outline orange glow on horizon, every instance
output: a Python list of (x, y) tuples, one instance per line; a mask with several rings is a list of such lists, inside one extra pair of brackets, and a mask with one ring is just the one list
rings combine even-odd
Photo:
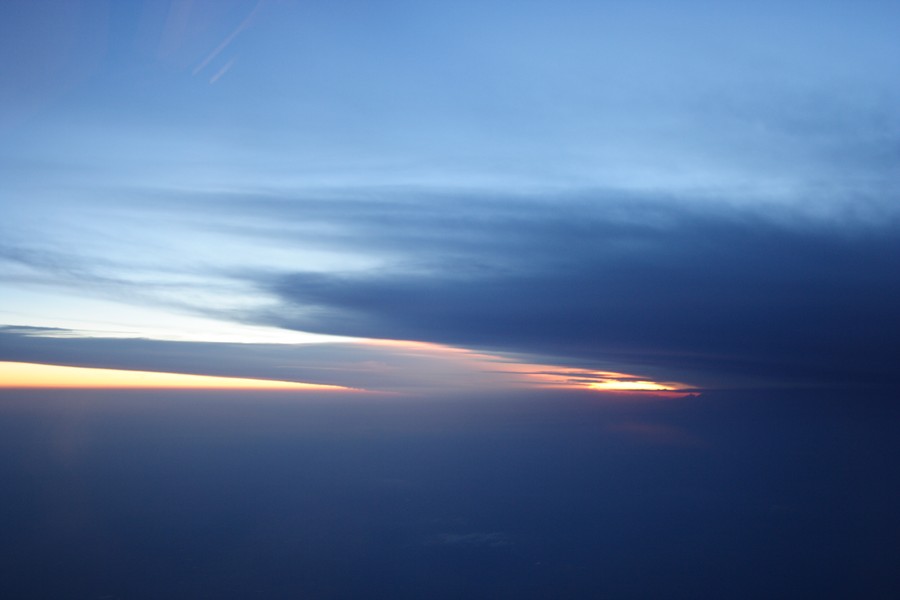
[(520, 362), (508, 357), (429, 342), (388, 339), (370, 339), (365, 341), (366, 345), (408, 349), (412, 352), (447, 356), (468, 362), (473, 368), (482, 372), (505, 375), (507, 384), (514, 386), (534, 387), (567, 390), (589, 390), (606, 393), (637, 393), (668, 397), (683, 397), (690, 394), (693, 386), (678, 382), (660, 382), (626, 373)]
[(630, 374), (610, 371), (596, 371), (587, 369), (516, 363), (506, 363), (500, 371), (521, 376), (532, 385), (549, 388), (577, 390), (585, 389), (603, 392), (639, 392), (678, 396), (688, 393), (683, 391), (692, 387), (681, 383), (652, 381), (648, 379), (639, 379)]
[(347, 387), (332, 385), (257, 379), (156, 372), (76, 367), (0, 361), (0, 388), (119, 388), (142, 389), (209, 389), (232, 390), (284, 390), (307, 391), (359, 391)]
[(676, 383), (634, 379), (632, 375), (623, 373), (605, 372), (597, 372), (586, 370), (572, 369), (551, 374), (537, 373), (531, 374), (532, 378), (539, 380), (541, 386), (575, 390), (588, 390), (606, 393), (636, 393), (670, 397), (682, 397), (690, 394), (688, 386)]

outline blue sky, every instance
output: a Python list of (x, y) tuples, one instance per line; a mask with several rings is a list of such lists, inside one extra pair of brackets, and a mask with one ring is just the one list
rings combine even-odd
[[(0, 268), (3, 359), (153, 370), (172, 369), (170, 356), (190, 355), (191, 372), (229, 374), (226, 365), (256, 364), (232, 375), (303, 379), (315, 365), (317, 382), (380, 388), (423, 386), (423, 372), (444, 386), (460, 380), (459, 352), (368, 344), (383, 339), (437, 344), (492, 361), (622, 373), (703, 387), (742, 385), (890, 385), (900, 337), (898, 138), (900, 131), (900, 45), (895, 32), (900, 7), (890, 2), (732, 2), (183, 2), (5, 2), (0, 10), (3, 91), (0, 95)], [(417, 374), (409, 381), (373, 376), (373, 363)], [(465, 369), (486, 386), (490, 369), (467, 359)], [(46, 342), (46, 328), (69, 330), (66, 344)], [(97, 348), (120, 339), (117, 360)], [(245, 361), (251, 343), (262, 360)], [(272, 367), (289, 359), (295, 371)]]

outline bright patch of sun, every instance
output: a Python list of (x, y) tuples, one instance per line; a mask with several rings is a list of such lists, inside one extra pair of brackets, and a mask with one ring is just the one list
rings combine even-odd
[(627, 381), (607, 380), (588, 383), (587, 388), (602, 391), (674, 391), (678, 388), (651, 381)]

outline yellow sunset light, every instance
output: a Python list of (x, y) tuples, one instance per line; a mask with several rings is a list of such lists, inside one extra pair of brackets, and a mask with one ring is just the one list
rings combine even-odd
[(169, 373), (49, 365), (13, 362), (0, 362), (0, 388), (132, 388), (136, 389), (155, 388), (178, 389), (267, 390), (339, 391), (354, 391), (343, 386), (257, 379)]
[(586, 387), (594, 390), (607, 391), (674, 391), (678, 388), (651, 381), (627, 381), (609, 380), (605, 381), (589, 382)]

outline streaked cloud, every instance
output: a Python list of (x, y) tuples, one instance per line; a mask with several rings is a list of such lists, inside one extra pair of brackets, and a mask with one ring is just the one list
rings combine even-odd
[[(574, 390), (684, 397), (689, 386), (681, 383), (644, 381), (638, 386), (639, 377), (623, 373), (603, 372), (528, 362), (529, 357), (482, 353), (429, 343), (381, 340), (293, 344), (198, 342), (93, 336), (67, 330), (25, 327), (0, 327), (0, 361), (73, 367), (76, 371), (47, 372), (45, 378), (41, 367), (20, 366), (18, 371), (0, 372), (0, 385), (14, 380), (19, 385), (38, 385), (42, 381), (69, 381), (79, 386), (77, 377), (87, 378), (99, 385), (107, 374), (110, 382), (148, 381), (148, 386), (156, 380), (143, 372), (161, 373), (160, 386), (172, 379), (174, 388), (180, 379), (168, 375), (180, 374), (201, 376), (198, 380), (185, 379), (184, 387), (202, 386), (204, 380), (209, 386), (234, 387), (257, 385), (262, 390), (268, 381), (278, 388), (282, 382), (297, 383), (299, 389), (315, 385), (404, 394), (518, 390)], [(128, 379), (127, 371), (142, 373)]]

